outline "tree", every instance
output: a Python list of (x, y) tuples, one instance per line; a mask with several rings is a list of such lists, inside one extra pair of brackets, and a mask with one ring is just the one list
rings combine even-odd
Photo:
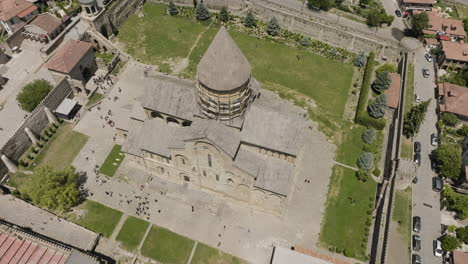
[(457, 116), (451, 113), (442, 113), (441, 115), (441, 119), (443, 123), (447, 126), (454, 127), (459, 123), (459, 120)]
[(273, 36), (277, 36), (279, 34), (280, 28), (280, 27), (275, 16), (273, 16), (270, 20), (267, 26), (267, 28), (266, 30), (269, 35)]
[(307, 5), (310, 8), (314, 8), (323, 10), (327, 11), (328, 10), (332, 7), (333, 7), (333, 2), (330, 0), (308, 0)]
[(426, 12), (424, 12), (417, 14), (413, 15), (412, 24), (412, 34), (416, 37), (418, 37), (422, 35), (422, 31), (427, 28), (429, 27), (429, 21), (428, 16)]
[(22, 109), (28, 112), (32, 112), (36, 107), (47, 95), (53, 87), (48, 81), (42, 79), (40, 80), (35, 80), (23, 87), (21, 91), (16, 98), (20, 105)]
[(223, 6), (220, 11), (219, 16), (219, 20), (224, 23), (228, 22), (229, 20), (229, 14), (227, 8)]
[(204, 21), (210, 18), (210, 15), (208, 10), (206, 6), (202, 0), (200, 3), (196, 5), (196, 19), (200, 21)]
[(359, 5), (363, 7), (370, 5), (373, 1), (371, 0), (359, 0)]
[(244, 26), (250, 28), (255, 27), (256, 25), (255, 17), (253, 15), (251, 11), (248, 11), (248, 12), (245, 18), (244, 22)]
[(441, 239), (442, 249), (446, 252), (451, 252), (455, 250), (456, 249), (461, 247), (461, 243), (460, 242), (456, 237), (450, 235), (446, 235)]
[(404, 135), (408, 138), (412, 137), (419, 132), (420, 127), (425, 118), (425, 114), (427, 110), (430, 100), (421, 103), (412, 107), (410, 111), (406, 114), (404, 118), (403, 129), (403, 135)]
[(173, 16), (177, 15), (179, 11), (178, 10), (178, 9), (173, 2), (174, 1), (170, 1), (169, 4), (168, 8), (169, 12), (170, 15)]
[(436, 166), (437, 169), (441, 172), (444, 177), (451, 179), (455, 181), (458, 179), (461, 173), (462, 162), (461, 153), (461, 147), (457, 144), (443, 144), (433, 151), (433, 155)]
[(368, 106), (368, 111), (370, 116), (375, 118), (379, 118), (383, 116), (384, 116), (387, 105), (387, 98), (385, 94), (380, 94), (382, 95), (377, 96), (373, 102)]
[(64, 211), (78, 204), (80, 197), (80, 192), (78, 186), (78, 176), (73, 167), (69, 167), (62, 170), (54, 170), (50, 167), (37, 167), (34, 171), (30, 181), (25, 185), (26, 186), (18, 191), (27, 199), (32, 201), (32, 203), (40, 207), (44, 207), (56, 211)]
[(468, 136), (468, 127), (467, 125), (463, 125), (462, 128), (461, 128), (457, 130), (457, 134), (459, 134), (461, 136)]
[(365, 182), (369, 179), (370, 175), (369, 171), (364, 169), (358, 169), (360, 170), (356, 171), (356, 176), (360, 181)]
[(468, 226), (464, 226), (466, 227), (461, 227), (456, 229), (456, 237), (462, 242), (466, 244), (468, 244)]
[(389, 25), (393, 22), (394, 18), (393, 16), (387, 14), (383, 8), (374, 8), (369, 12), (368, 13), (366, 19), (366, 23), (370, 26), (379, 27), (383, 24), (387, 24)]
[(463, 19), (464, 29), (466, 33), (468, 30), (468, 18), (464, 18), (466, 19)]
[(361, 137), (364, 143), (368, 144), (372, 144), (373, 142), (376, 138), (376, 130), (373, 128), (369, 128), (364, 131)]
[(391, 84), (391, 78), (389, 72), (385, 71), (383, 72), (379, 72), (376, 77), (376, 78), (372, 84), (371, 86), (373, 90), (377, 92), (378, 93), (380, 93), (385, 90), (389, 88)]
[(361, 68), (365, 66), (367, 61), (367, 57), (365, 53), (362, 51), (360, 51), (356, 57), (354, 61), (354, 65), (357, 67)]
[(303, 37), (300, 42), (301, 45), (305, 47), (310, 46), (310, 38), (306, 37)]
[(468, 196), (463, 194), (456, 193), (451, 187), (446, 185), (443, 190), (446, 203), (448, 211), (449, 210), (454, 211), (457, 213), (457, 217), (463, 220), (467, 218), (468, 218)]
[(374, 164), (374, 157), (372, 153), (370, 152), (363, 152), (363, 153), (359, 158), (357, 162), (358, 167), (365, 170), (370, 170), (373, 168)]

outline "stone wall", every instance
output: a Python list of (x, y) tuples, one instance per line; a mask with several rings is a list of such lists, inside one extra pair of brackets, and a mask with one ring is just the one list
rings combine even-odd
[[(43, 129), (49, 125), (49, 121), (43, 107), (48, 107), (53, 112), (63, 100), (65, 98), (72, 92), (70, 85), (66, 79), (62, 79), (52, 90), (24, 121), (6, 143), (0, 148), (0, 153), (8, 157), (11, 161), (16, 162), (25, 152), (32, 143), (24, 130), (27, 126), (34, 134), (39, 135)], [(2, 176), (8, 172), (8, 171), (4, 163), (0, 160), (0, 175)]]
[(24, 27), (22, 27), (6, 39), (6, 41), (5, 41), (10, 49), (11, 49), (16, 46), (19, 48), (24, 40), (23, 31), (24, 31)]

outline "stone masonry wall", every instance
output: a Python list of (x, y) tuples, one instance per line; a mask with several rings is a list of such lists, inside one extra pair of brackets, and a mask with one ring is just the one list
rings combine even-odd
[[(72, 91), (67, 79), (62, 79), (62, 81), (55, 87), (53, 89), (33, 111), (24, 122), (20, 125), (16, 131), (0, 150), (0, 154), (3, 154), (8, 157), (11, 161), (16, 162), (21, 157), (31, 144), (31, 141), (24, 130), (27, 126), (34, 134), (39, 135), (43, 129), (49, 125), (49, 122), (46, 114), (44, 110), (44, 106), (48, 107), (53, 112), (58, 106)], [(0, 178), (8, 172), (8, 171), (4, 163), (0, 160)]]

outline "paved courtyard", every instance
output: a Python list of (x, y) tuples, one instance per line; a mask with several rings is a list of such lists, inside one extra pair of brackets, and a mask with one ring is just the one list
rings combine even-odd
[[(272, 254), (273, 245), (291, 246), (298, 245), (307, 248), (314, 248), (318, 238), (322, 216), (324, 209), (334, 153), (334, 145), (328, 143), (325, 136), (314, 129), (308, 130), (304, 149), (297, 166), (297, 175), (291, 189), (286, 212), (283, 217), (279, 217), (256, 211), (237, 202), (224, 200), (201, 191), (189, 185), (178, 185), (162, 181), (142, 170), (133, 167), (125, 161), (113, 178), (96, 177), (93, 171), (96, 165), (101, 165), (114, 144), (122, 144), (118, 138), (113, 139), (116, 127), (124, 127), (134, 101), (142, 92), (144, 66), (135, 62), (129, 62), (117, 83), (100, 105), (100, 110), (96, 107), (87, 112), (74, 129), (91, 137), (73, 162), (74, 166), (87, 172), (88, 178), (86, 185), (92, 195), (88, 198), (122, 211), (129, 215), (135, 215), (138, 202), (146, 196), (150, 200), (148, 214), (138, 216), (148, 221), (250, 261), (254, 263), (268, 263)], [(101, 116), (105, 116), (110, 109), (112, 113), (111, 120), (115, 122), (115, 127), (109, 127)], [(311, 183), (305, 183), (305, 179), (309, 179)], [(114, 102), (115, 95), (119, 98)]]

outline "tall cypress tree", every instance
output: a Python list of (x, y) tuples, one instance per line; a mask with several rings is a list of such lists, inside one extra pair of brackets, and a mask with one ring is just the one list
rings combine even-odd
[(208, 10), (206, 6), (202, 0), (197, 6), (196, 9), (196, 19), (200, 21), (204, 21), (208, 19), (209, 19), (210, 15)]
[(266, 30), (269, 35), (273, 36), (277, 36), (279, 34), (280, 28), (280, 27), (277, 21), (276, 17), (273, 16), (270, 20), (267, 26), (267, 28)]
[(256, 25), (255, 17), (253, 15), (251, 11), (248, 11), (247, 16), (245, 18), (244, 22), (244, 26), (250, 28), (255, 27)]
[(173, 16), (177, 15), (179, 11), (178, 10), (176, 6), (174, 5), (173, 1), (170, 1), (168, 8), (169, 12), (170, 15)]
[(227, 8), (223, 6), (221, 10), (220, 11), (219, 16), (219, 20), (224, 23), (228, 22), (229, 20), (229, 14)]

